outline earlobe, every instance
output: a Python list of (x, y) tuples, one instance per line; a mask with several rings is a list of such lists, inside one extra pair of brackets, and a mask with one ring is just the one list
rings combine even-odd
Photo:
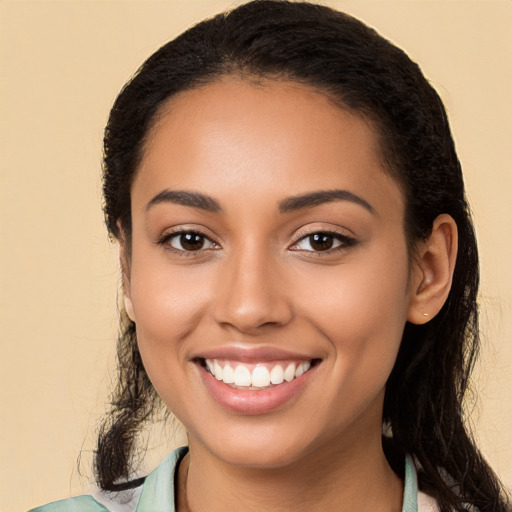
[(125, 294), (124, 297), (124, 307), (126, 312), (128, 316), (132, 322), (135, 322), (135, 316), (133, 306), (133, 304), (130, 297)]
[(128, 316), (132, 322), (135, 322), (135, 316), (133, 304), (131, 297), (131, 288), (129, 274), (129, 266), (124, 255), (124, 251), (121, 247), (121, 253), (120, 257), (121, 263), (122, 283), (124, 306), (124, 308)]
[(122, 285), (124, 308), (128, 316), (132, 322), (135, 322), (135, 316), (133, 304), (131, 297), (130, 272), (130, 262), (129, 260), (127, 242), (125, 233), (119, 221), (118, 220), (119, 236), (118, 238), (119, 242), (119, 248), (120, 252), (119, 254), (121, 271)]
[(457, 226), (452, 217), (446, 214), (442, 214), (435, 219), (432, 232), (428, 239), (419, 246), (414, 264), (411, 286), (411, 299), (408, 312), (408, 321), (417, 325), (426, 323), (438, 313), (446, 301), (451, 287), (457, 252)]

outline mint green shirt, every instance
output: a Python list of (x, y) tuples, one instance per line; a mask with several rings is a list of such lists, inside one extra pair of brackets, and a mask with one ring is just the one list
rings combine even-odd
[[(116, 493), (109, 493), (101, 492), (95, 495), (84, 495), (55, 502), (31, 510), (30, 512), (175, 512), (175, 491), (174, 487), (175, 475), (179, 463), (188, 451), (188, 447), (181, 447), (174, 451), (152, 472), (148, 475), (143, 485), (135, 490)], [(411, 457), (407, 455), (405, 465), (405, 480), (402, 512), (418, 512), (418, 493), (416, 469)]]

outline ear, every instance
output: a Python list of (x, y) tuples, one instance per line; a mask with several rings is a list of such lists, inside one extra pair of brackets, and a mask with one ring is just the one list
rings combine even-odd
[(416, 256), (412, 270), (411, 297), (407, 320), (414, 324), (424, 324), (434, 317), (441, 309), (447, 298), (451, 287), (457, 252), (458, 241), (456, 223), (450, 215), (442, 214), (435, 219), (431, 235), (417, 247)]
[(131, 295), (131, 287), (130, 274), (131, 270), (130, 253), (130, 249), (128, 240), (122, 225), (118, 221), (119, 237), (118, 235), (119, 247), (119, 253), (121, 273), (124, 304), (125, 311), (132, 322), (135, 322), (135, 315)]

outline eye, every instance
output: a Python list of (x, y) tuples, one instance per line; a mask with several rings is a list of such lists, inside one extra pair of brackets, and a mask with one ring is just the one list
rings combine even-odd
[(319, 252), (324, 252), (346, 246), (354, 245), (354, 239), (338, 233), (324, 232), (315, 232), (300, 239), (292, 248), (294, 250), (310, 251)]
[(179, 251), (192, 252), (207, 249), (211, 249), (216, 247), (216, 244), (204, 235), (200, 233), (191, 231), (187, 232), (180, 232), (167, 236), (163, 242), (169, 245), (173, 248)]

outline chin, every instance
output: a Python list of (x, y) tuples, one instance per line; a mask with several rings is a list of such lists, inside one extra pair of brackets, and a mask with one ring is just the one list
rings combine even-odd
[(246, 429), (242, 426), (234, 427), (223, 432), (211, 431), (202, 439), (189, 434), (189, 441), (192, 452), (197, 445), (202, 445), (200, 449), (209, 451), (214, 457), (231, 466), (255, 469), (278, 469), (296, 463), (320, 447), (314, 439), (308, 439), (307, 431), (301, 430), (290, 431), (289, 424), (284, 428), (277, 426), (252, 426)]
[(235, 467), (251, 469), (264, 469), (268, 470), (286, 467), (298, 461), (302, 452), (298, 452), (296, 446), (292, 450), (281, 447), (272, 446), (267, 448), (266, 446), (252, 447), (242, 446), (235, 446), (220, 450), (217, 455), (225, 464)]

